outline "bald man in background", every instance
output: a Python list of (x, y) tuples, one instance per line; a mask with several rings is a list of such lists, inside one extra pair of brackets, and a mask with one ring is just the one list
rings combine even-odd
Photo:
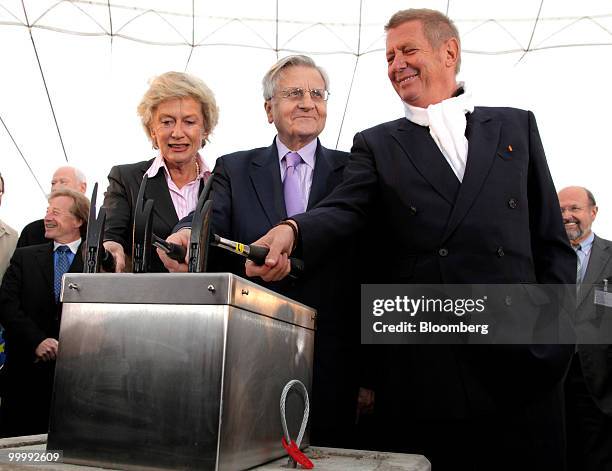
[(610, 334), (599, 329), (606, 329), (593, 304), (594, 286), (612, 275), (612, 241), (601, 238), (591, 230), (599, 210), (593, 193), (584, 187), (572, 186), (561, 190), (558, 195), (564, 224), (568, 238), (577, 255), (577, 281), (579, 285), (576, 318), (577, 327), (582, 334), (572, 359), (565, 383), (567, 426), (568, 471), (599, 471), (612, 470), (612, 345), (604, 343)]
[[(51, 182), (51, 192), (63, 188), (71, 189), (84, 194), (87, 188), (87, 184), (85, 174), (77, 168), (69, 166), (64, 166), (57, 169), (54, 173)], [(49, 242), (45, 237), (44, 219), (39, 219), (26, 225), (22, 231), (17, 242), (17, 247), (22, 247)]]

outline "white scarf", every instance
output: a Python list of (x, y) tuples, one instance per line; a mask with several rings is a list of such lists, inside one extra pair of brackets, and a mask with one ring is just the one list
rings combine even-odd
[[(430, 105), (426, 108), (415, 107), (404, 103), (405, 109), (405, 115), (408, 120), (420, 126), (429, 126), (430, 134), (460, 182), (462, 182), (466, 166), (468, 150), (468, 142), (465, 136), (466, 124), (466, 113), (474, 110), (471, 94), (465, 92), (458, 96), (446, 99), (439, 103)], [(464, 83), (459, 83), (459, 87), (463, 87)]]

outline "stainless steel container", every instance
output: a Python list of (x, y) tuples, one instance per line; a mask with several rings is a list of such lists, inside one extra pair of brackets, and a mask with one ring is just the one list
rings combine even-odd
[[(48, 449), (63, 450), (65, 462), (129, 469), (181, 469), (236, 470), (249, 468), (282, 456), (279, 402), (282, 389), (290, 379), (300, 379), (311, 392), (315, 310), (231, 274), (66, 274), (62, 285), (63, 307), (48, 443)], [(289, 395), (287, 405), (289, 428), (295, 436), (301, 422), (304, 404), (301, 395), (296, 392)], [(308, 432), (302, 445), (309, 445)]]

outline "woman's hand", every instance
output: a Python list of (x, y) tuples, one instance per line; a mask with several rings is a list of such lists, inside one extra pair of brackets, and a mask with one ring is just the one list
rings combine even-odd
[(157, 249), (157, 254), (164, 265), (169, 272), (188, 272), (188, 250), (191, 233), (191, 228), (184, 228), (172, 234), (166, 239), (167, 241), (181, 246), (186, 249), (186, 254), (185, 259), (181, 264), (175, 260), (168, 257), (164, 251)]
[(112, 241), (104, 241), (103, 244), (104, 248), (112, 255), (115, 261), (115, 272), (117, 273), (124, 272), (126, 264), (125, 255), (122, 245), (116, 242)]

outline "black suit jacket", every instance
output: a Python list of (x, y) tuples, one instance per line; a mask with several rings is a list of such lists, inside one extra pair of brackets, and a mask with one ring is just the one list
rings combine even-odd
[[(276, 283), (266, 283), (259, 279), (254, 281), (318, 310), (315, 350), (312, 421), (312, 439), (314, 444), (339, 445), (347, 443), (346, 429), (354, 419), (357, 379), (353, 369), (357, 366), (353, 355), (359, 342), (357, 305), (350, 312), (350, 300), (358, 300), (358, 288), (351, 297), (347, 295), (352, 277), (350, 266), (350, 246), (345, 246), (343, 252), (315, 271), (307, 271), (298, 281), (286, 280)], [(215, 233), (233, 240), (250, 243), (258, 239), (286, 216), (277, 147), (273, 144), (268, 147), (239, 152), (219, 157), (216, 162), (212, 192), (213, 208), (212, 226)], [(319, 143), (317, 147), (314, 172), (307, 208), (312, 208), (335, 188), (341, 181), (348, 153), (327, 149)], [(209, 264), (209, 271), (229, 271), (244, 277), (244, 259), (213, 247)], [(347, 322), (347, 316), (351, 314), (354, 320)]]
[[(277, 223), (287, 217), (284, 200), (277, 148), (274, 144), (268, 147), (238, 152), (218, 158), (214, 170), (215, 178), (212, 191), (213, 207), (213, 227), (218, 234), (248, 243), (258, 239)], [(317, 147), (314, 172), (307, 210), (311, 208), (331, 192), (342, 179), (342, 174), (348, 156), (346, 152), (326, 149), (319, 143)]]
[[(234, 153), (218, 158), (213, 172), (215, 176), (212, 189), (213, 211), (212, 224), (213, 232), (230, 239), (246, 243), (250, 243), (261, 237), (277, 223), (287, 217), (284, 200), (277, 148), (274, 144), (268, 147)], [(323, 148), (319, 143), (317, 147), (315, 165), (308, 205), (308, 210), (332, 191), (342, 181), (342, 176), (348, 153)], [(299, 283), (288, 281), (264, 284), (268, 287), (299, 301), (314, 307), (319, 308), (321, 297), (326, 298), (324, 293), (318, 293), (306, 283), (311, 279), (307, 276)], [(230, 271), (244, 277), (244, 259), (227, 253), (213, 249), (209, 271)]]
[[(3, 435), (46, 433), (55, 361), (35, 362), (35, 348), (46, 338), (58, 339), (61, 313), (61, 304), (55, 302), (54, 284), (53, 242), (43, 244), (17, 248), (2, 282), (0, 290), (0, 322), (5, 329), (6, 347), (7, 356), (6, 360), (5, 393), (2, 404), (2, 431)], [(83, 272), (83, 263), (81, 253), (81, 245), (68, 272)]]
[[(602, 279), (612, 276), (612, 242), (595, 236), (588, 264), (578, 297), (577, 319), (579, 332), (585, 326), (599, 333), (603, 329), (610, 329), (610, 324), (604, 324), (593, 304), (594, 294), (594, 286), (600, 284)], [(585, 344), (578, 345), (577, 349), (585, 382), (590, 393), (600, 410), (609, 416), (612, 416), (612, 346), (608, 344)], [(609, 340), (610, 334), (608, 330), (601, 335)]]
[[(109, 173), (109, 185), (105, 194), (104, 203), (107, 213), (104, 240), (110, 240), (120, 243), (123, 247), (127, 257), (131, 257), (132, 245), (132, 236), (135, 206), (139, 189), (145, 173), (152, 164), (154, 159), (131, 164), (114, 166)], [(158, 174), (148, 180), (144, 199), (154, 199), (153, 216), (153, 232), (164, 240), (172, 232), (172, 228), (177, 224), (178, 218), (169, 191), (164, 172), (161, 168)], [(163, 272), (167, 271), (161, 262), (155, 250), (152, 251), (150, 272)]]
[[(371, 218), (378, 222), (378, 232), (385, 242), (375, 255), (379, 261), (380, 283), (572, 283), (575, 279), (576, 257), (567, 240), (558, 207), (558, 202), (533, 113), (516, 109), (477, 107), (468, 117), (467, 137), (470, 144), (464, 180), (459, 182), (426, 128), (402, 119), (383, 124), (356, 134), (343, 182), (312, 211), (294, 217), (300, 228), (302, 256), (309, 267), (325, 259), (340, 242), (349, 238)], [(426, 419), (468, 418), (479, 414), (499, 412), (509, 405), (528, 401), (543, 391), (559, 390), (573, 348), (564, 346), (470, 346), (466, 348), (437, 345), (408, 347), (396, 346), (384, 350), (383, 366), (375, 367), (384, 375), (377, 380), (390, 395), (386, 405), (391, 416), (400, 412)]]
[[(57, 338), (59, 333), (60, 305), (55, 302), (53, 285), (54, 281), (53, 242), (48, 243), (16, 249), (8, 269), (3, 279), (0, 291), (0, 321), (6, 330), (7, 346), (9, 353), (17, 350), (29, 359), (33, 359), (34, 351), (40, 342), (49, 337)], [(83, 263), (81, 253), (81, 247), (75, 256), (69, 272), (83, 272)]]
[(27, 224), (22, 230), (17, 243), (17, 248), (26, 246), (42, 244), (47, 242), (50, 240), (45, 238), (45, 233), (44, 220), (40, 219)]

